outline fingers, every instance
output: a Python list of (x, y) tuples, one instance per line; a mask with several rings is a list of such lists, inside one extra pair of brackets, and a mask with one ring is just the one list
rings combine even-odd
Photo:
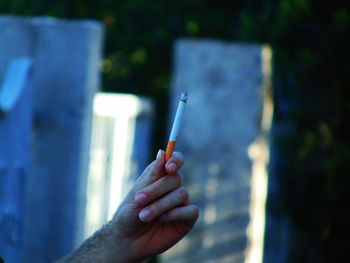
[(198, 218), (199, 214), (199, 210), (197, 206), (193, 205), (186, 205), (188, 206), (177, 207), (167, 212), (160, 217), (160, 220), (164, 222), (175, 221), (186, 221), (189, 225), (191, 227), (193, 226)]
[(166, 163), (165, 165), (166, 171), (169, 174), (174, 174), (181, 168), (184, 163), (184, 155), (179, 152), (173, 152), (172, 156), (171, 157)]
[[(184, 156), (179, 152), (174, 152), (171, 158), (165, 163), (165, 151), (159, 150), (156, 160), (151, 163), (144, 171), (137, 181), (133, 188), (132, 193), (134, 194), (144, 188), (158, 180), (159, 178), (163, 177), (165, 173), (170, 174), (176, 175), (177, 171), (181, 168), (184, 162)], [(164, 168), (165, 165), (165, 170)]]
[[(139, 213), (140, 220), (144, 222), (149, 222), (160, 215), (169, 210), (181, 205), (186, 205), (188, 202), (188, 194), (185, 188), (181, 187), (182, 183), (181, 176), (177, 172), (182, 166), (184, 162), (184, 156), (179, 152), (174, 152), (171, 158), (165, 163), (165, 153), (160, 150), (157, 155), (157, 159), (147, 167), (134, 186), (131, 194), (134, 195), (134, 200), (140, 208), (144, 207)], [(167, 175), (163, 174), (167, 173)]]
[(174, 190), (161, 198), (151, 203), (140, 211), (139, 216), (140, 220), (144, 222), (149, 222), (169, 210), (184, 204), (188, 203), (188, 198), (189, 198), (187, 190), (183, 187), (179, 187)]
[(135, 200), (138, 204), (140, 206), (144, 206), (164, 195), (169, 192), (181, 186), (182, 184), (182, 180), (180, 175), (178, 174), (174, 174), (176, 175), (167, 175), (162, 177), (157, 181), (150, 185), (149, 185), (143, 189), (135, 195)]
[(164, 172), (165, 154), (162, 150), (159, 150), (155, 161), (154, 161), (149, 165), (148, 166), (141, 175), (136, 182), (131, 192), (133, 195), (137, 192), (156, 181), (157, 180), (163, 176), (165, 171)]

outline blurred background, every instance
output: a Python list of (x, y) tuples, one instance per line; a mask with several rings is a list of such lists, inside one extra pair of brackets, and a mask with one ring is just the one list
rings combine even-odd
[[(349, 172), (350, 151), (349, 144), (349, 125), (347, 120), (350, 112), (350, 92), (348, 87), (350, 80), (350, 13), (348, 1), (335, 1), (327, 4), (321, 1), (295, 0), (238, 1), (181, 0), (175, 1), (121, 0), (117, 1), (101, 0), (70, 1), (66, 0), (22, 0), (8, 1), (0, 0), (0, 14), (26, 17), (45, 16), (71, 20), (92, 19), (101, 22), (104, 27), (103, 57), (100, 66), (102, 74), (102, 91), (106, 93), (125, 93), (131, 95), (129, 104), (144, 105), (142, 110), (136, 110), (135, 116), (151, 116), (148, 124), (141, 124), (139, 130), (150, 124), (153, 132), (148, 135), (151, 143), (146, 147), (148, 158), (142, 157), (141, 163), (148, 163), (159, 149), (165, 147), (172, 115), (170, 105), (174, 105), (170, 91), (173, 65), (174, 43), (180, 38), (203, 39), (216, 39), (225, 43), (243, 43), (268, 44), (272, 52), (272, 84), (274, 109), (270, 140), (271, 150), (270, 173), (266, 206), (265, 250), (269, 248), (263, 262), (344, 262), (347, 257), (347, 239), (349, 216), (346, 212), (348, 191), (350, 185)], [(94, 120), (105, 125), (103, 129), (108, 130), (108, 119)], [(209, 262), (243, 262), (243, 259), (221, 261), (213, 259)], [(133, 95), (142, 96), (138, 101)], [(284, 261), (272, 261), (277, 258)]]

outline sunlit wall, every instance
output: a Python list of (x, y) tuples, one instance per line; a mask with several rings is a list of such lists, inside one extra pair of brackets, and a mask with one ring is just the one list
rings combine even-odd
[[(140, 170), (144, 168), (148, 155), (150, 142), (150, 137), (153, 109), (152, 102), (148, 99), (138, 97), (133, 95), (119, 94), (98, 93), (95, 97), (93, 108), (94, 112), (90, 156), (90, 165), (87, 188), (87, 202), (85, 220), (85, 226), (84, 239), (89, 236), (111, 218), (118, 207), (123, 197), (137, 176)], [(138, 145), (134, 145), (137, 141)], [(137, 147), (137, 151), (133, 150)]]

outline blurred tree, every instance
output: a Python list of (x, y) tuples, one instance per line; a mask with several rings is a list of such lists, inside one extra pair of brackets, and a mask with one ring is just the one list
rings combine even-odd
[(104, 21), (106, 28), (105, 56), (102, 65), (104, 91), (123, 92), (153, 96), (157, 103), (157, 117), (159, 124), (155, 130), (155, 149), (164, 147), (163, 134), (166, 126), (167, 94), (169, 87), (173, 41), (180, 37), (200, 37), (269, 43), (273, 47), (274, 56), (275, 121), (287, 128), (277, 133), (274, 139), (279, 146), (282, 156), (278, 167), (281, 189), (278, 209), (290, 217), (293, 231), (290, 253), (290, 262), (338, 262), (346, 258), (347, 244), (344, 233), (348, 228), (349, 216), (346, 212), (347, 189), (350, 185), (349, 168), (350, 153), (349, 140), (350, 128), (346, 120), (350, 113), (349, 89), (350, 77), (350, 14), (348, 1), (342, 0), (326, 3), (314, 0), (267, 0), (263, 1), (251, 0), (247, 1), (181, 0), (176, 1), (142, 0), (74, 0), (15, 0), (11, 1), (0, 0), (0, 13), (21, 15), (46, 15), (67, 18), (89, 18)]
[(215, 1), (189, 0), (170, 1), (128, 0), (113, 1), (109, 0), (89, 0), (85, 1), (79, 0), (72, 1), (68, 0), (53, 0), (49, 2), (42, 0), (22, 0), (10, 1), (0, 0), (0, 12), (4, 13), (29, 16), (48, 15), (62, 18), (79, 19), (89, 18), (103, 21), (106, 27), (105, 53), (102, 64), (103, 78), (103, 90), (109, 92), (124, 92), (155, 97), (157, 108), (156, 112), (157, 124), (154, 135), (155, 140), (154, 151), (165, 146), (165, 140), (159, 139), (164, 137), (164, 133), (167, 129), (167, 121), (166, 117), (169, 85), (170, 81), (172, 50), (174, 41), (180, 37), (212, 37), (232, 39), (232, 32), (234, 21), (238, 21), (238, 11), (245, 1), (239, 1), (235, 3), (225, 2), (218, 5)]
[(350, 150), (349, 125), (346, 120), (350, 110), (350, 93), (347, 87), (350, 80), (349, 69), (350, 47), (350, 13), (347, 1), (338, 1), (325, 6), (321, 1), (293, 0), (284, 0), (280, 1), (267, 1), (252, 8), (246, 8), (242, 13), (239, 35), (242, 40), (270, 42), (274, 49), (274, 61), (275, 77), (274, 81), (275, 101), (275, 122), (288, 128), (279, 132), (275, 138), (285, 160), (278, 165), (280, 174), (279, 178), (281, 189), (279, 198), (282, 200), (280, 209), (290, 217), (293, 229), (290, 252), (290, 262), (343, 262), (347, 257), (347, 243), (345, 234), (349, 231), (350, 216), (345, 212), (347, 191), (350, 184), (349, 171)]

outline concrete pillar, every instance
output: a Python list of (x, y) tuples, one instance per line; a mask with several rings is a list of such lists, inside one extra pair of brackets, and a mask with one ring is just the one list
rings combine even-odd
[(270, 50), (266, 47), (259, 45), (232, 44), (209, 40), (179, 40), (175, 46), (175, 57), (173, 81), (171, 93), (172, 113), (173, 118), (181, 91), (188, 91), (189, 99), (184, 112), (182, 126), (176, 148), (185, 154), (186, 162), (181, 172), (184, 179), (184, 185), (189, 188), (192, 201), (200, 207), (200, 218), (198, 224), (187, 237), (172, 249), (161, 257), (161, 262), (261, 262), (262, 254), (264, 223), (264, 212), (266, 193), (268, 151), (267, 142), (272, 113), (272, 103), (269, 96), (270, 58)]
[[(20, 53), (28, 53), (33, 59), (33, 73), (32, 77), (33, 97), (33, 136), (30, 149), (31, 153), (28, 175), (26, 179), (25, 190), (23, 241), (24, 245), (22, 252), (23, 262), (51, 262), (68, 253), (77, 245), (77, 241), (83, 233), (83, 228), (89, 153), (92, 112), (92, 99), (99, 86), (99, 69), (100, 65), (103, 33), (103, 26), (99, 23), (91, 21), (69, 21), (50, 18), (35, 18), (31, 19), (3, 16), (0, 20), (0, 59), (5, 60)], [(0, 62), (0, 69), (4, 66)]]
[[(0, 256), (7, 262), (20, 262), (20, 253), (23, 243), (23, 226), (24, 218), (23, 207), (24, 187), (28, 172), (28, 162), (31, 133), (31, 126), (32, 112), (30, 82), (29, 78), (31, 64), (29, 59), (16, 59), (10, 60), (6, 59), (6, 63), (3, 59), (0, 65), (8, 64), (7, 71), (0, 73), (0, 177)], [(20, 55), (29, 55), (21, 49)], [(4, 43), (0, 39), (0, 46)], [(16, 94), (10, 92), (14, 90)]]

